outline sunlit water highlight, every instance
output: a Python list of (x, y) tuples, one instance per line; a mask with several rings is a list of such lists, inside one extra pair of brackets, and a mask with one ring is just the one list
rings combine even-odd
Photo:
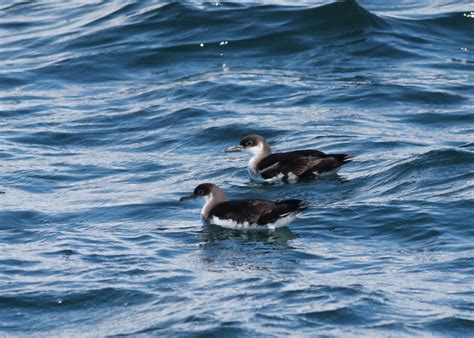
[[(383, 1), (348, 2), (267, 2), (262, 5), (233, 3), (65, 2), (10, 2), (0, 4), (0, 333), (4, 335), (62, 336), (149, 335), (259, 336), (370, 335), (472, 335), (474, 328), (473, 206), (474, 8), (470, 1)], [(178, 199), (206, 180), (220, 184), (232, 198), (302, 198), (312, 201), (312, 207), (288, 228), (269, 233), (241, 233), (200, 225), (198, 201), (179, 205)], [(256, 132), (266, 135), (275, 150), (311, 148), (359, 155), (335, 176), (316, 182), (272, 186), (250, 183), (246, 173), (247, 156), (223, 153), (225, 147), (236, 144), (243, 135)]]

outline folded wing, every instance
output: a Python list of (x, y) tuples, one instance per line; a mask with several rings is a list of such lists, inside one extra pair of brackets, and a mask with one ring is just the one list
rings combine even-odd
[(275, 201), (259, 200), (239, 200), (237, 201), (229, 201), (221, 203), (212, 209), (209, 216), (212, 217), (214, 216), (221, 220), (231, 220), (239, 223), (243, 223), (247, 222), (251, 224), (255, 224), (262, 225), (275, 222), (280, 218), (288, 215), (292, 213), (296, 213), (305, 209), (304, 203), (300, 200), (289, 200), (274, 202)]
[(304, 177), (312, 175), (315, 173), (320, 173), (333, 170), (350, 160), (351, 156), (344, 154), (326, 154), (320, 151), (314, 150), (301, 150), (303, 151), (298, 151), (283, 153), (278, 153), (270, 155), (261, 161), (257, 167), (258, 172), (263, 178), (268, 179), (282, 174), (286, 176), (291, 173), (299, 177)]

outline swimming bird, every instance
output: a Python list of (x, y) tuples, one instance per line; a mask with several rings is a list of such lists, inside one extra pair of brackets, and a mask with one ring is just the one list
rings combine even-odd
[(295, 199), (275, 201), (256, 199), (236, 200), (227, 201), (226, 193), (216, 185), (211, 183), (204, 183), (197, 186), (194, 190), (193, 194), (180, 198), (180, 202), (190, 199), (201, 197), (205, 198), (206, 202), (201, 212), (201, 216), (206, 223), (218, 225), (227, 228), (236, 230), (247, 229), (274, 229), (286, 226), (295, 219), (296, 215), (307, 208), (307, 203), (301, 200)]
[(248, 163), (248, 169), (250, 177), (256, 181), (273, 182), (281, 180), (282, 181), (293, 182), (298, 179), (319, 178), (321, 174), (335, 170), (344, 164), (351, 161), (353, 156), (346, 154), (327, 154), (318, 150), (299, 150), (281, 153), (272, 153), (270, 147), (264, 137), (254, 134), (243, 138), (238, 146), (229, 147), (225, 149), (226, 152), (243, 151), (247, 151), (254, 155)]

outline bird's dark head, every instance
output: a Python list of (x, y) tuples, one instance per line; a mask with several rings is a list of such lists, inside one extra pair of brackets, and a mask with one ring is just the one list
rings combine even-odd
[(202, 183), (204, 184), (199, 184), (194, 190), (193, 195), (199, 197), (204, 197), (210, 195), (217, 186), (211, 183)]
[(194, 190), (192, 195), (186, 196), (180, 198), (180, 202), (187, 200), (196, 198), (201, 197), (210, 197), (210, 195), (215, 191), (220, 189), (214, 184), (210, 183), (202, 183), (197, 186)]
[(270, 149), (264, 137), (259, 135), (253, 134), (242, 138), (238, 146), (226, 148), (226, 152), (238, 151), (242, 151), (244, 150), (249, 152), (255, 155), (255, 154), (266, 153), (264, 154), (270, 153)]
[(264, 138), (264, 137), (254, 134), (253, 135), (249, 135), (242, 138), (239, 144), (245, 149), (259, 146), (266, 142)]

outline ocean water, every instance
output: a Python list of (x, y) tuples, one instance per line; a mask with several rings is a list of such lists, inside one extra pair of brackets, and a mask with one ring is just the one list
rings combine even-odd
[[(257, 3), (116, 1), (6, 1), (0, 3), (0, 336), (269, 336), (473, 336), (474, 324), (474, 4), (468, 0), (406, 1), (266, 1)], [(201, 182), (213, 182), (223, 187), (231, 198), (303, 198), (312, 202), (311, 208), (288, 227), (274, 232), (236, 232), (200, 224), (201, 201), (177, 202)], [(251, 132), (265, 135), (276, 151), (310, 148), (358, 155), (331, 178), (291, 185), (261, 185), (249, 182), (246, 170), (248, 155), (222, 152)]]

